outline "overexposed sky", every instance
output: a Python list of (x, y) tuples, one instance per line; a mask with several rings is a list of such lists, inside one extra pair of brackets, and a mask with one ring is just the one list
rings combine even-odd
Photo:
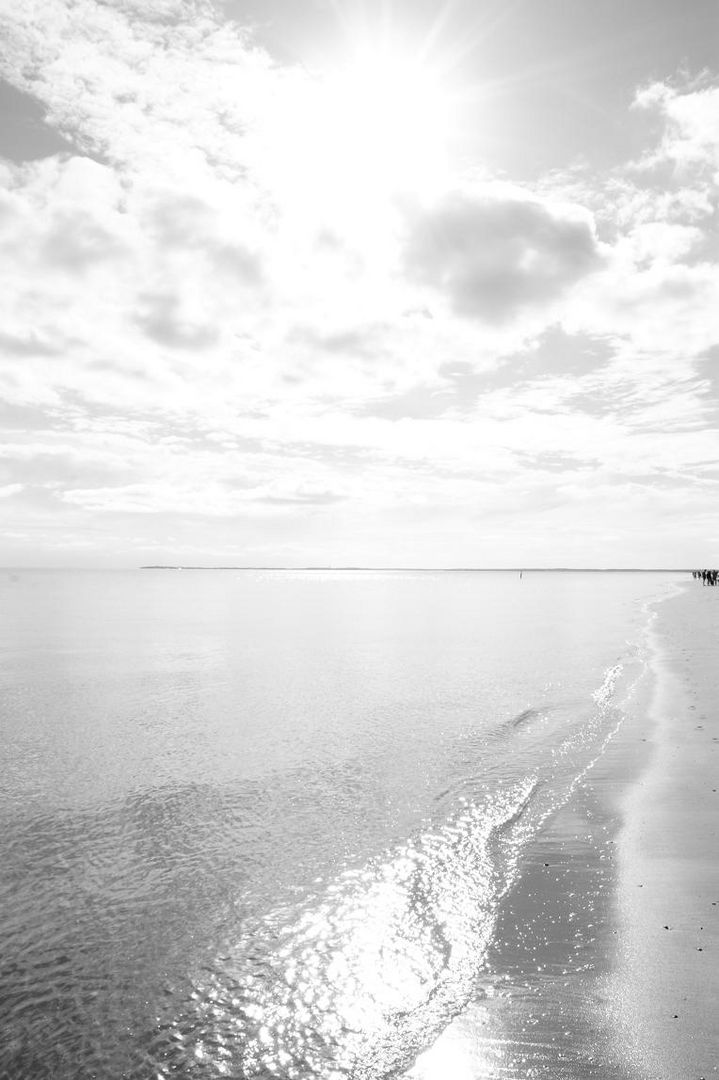
[(0, 0), (0, 565), (134, 566), (144, 563), (201, 564), (446, 566), (691, 566), (719, 564), (719, 236), (716, 223), (719, 164), (719, 7), (704, 0), (585, 0), (507, 3), (360, 0)]

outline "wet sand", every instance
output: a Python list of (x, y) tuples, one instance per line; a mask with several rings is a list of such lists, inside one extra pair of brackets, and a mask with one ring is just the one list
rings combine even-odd
[(655, 740), (649, 766), (629, 795), (620, 851), (619, 911), (621, 962), (614, 981), (626, 1051), (640, 1076), (660, 1080), (690, 1080), (719, 1075), (719, 590), (692, 581), (685, 594), (660, 606), (651, 635), (655, 689), (649, 706)]
[(719, 811), (719, 591), (691, 582), (683, 595), (657, 606), (648, 643), (649, 668), (625, 704), (627, 718), (604, 754), (578, 786), (572, 798), (547, 823), (523, 861), (517, 881), (502, 904), (494, 943), (474, 999), (407, 1075), (413, 1080), (525, 1080), (529, 1077), (564, 1080), (698, 1080), (719, 1074), (719, 900), (717, 818)]

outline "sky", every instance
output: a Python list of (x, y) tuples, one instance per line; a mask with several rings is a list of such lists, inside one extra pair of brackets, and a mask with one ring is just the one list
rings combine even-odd
[(0, 0), (0, 566), (131, 567), (146, 564), (199, 565), (477, 567), (693, 567), (719, 565), (719, 49), (719, 7), (714, 0), (493, 0)]

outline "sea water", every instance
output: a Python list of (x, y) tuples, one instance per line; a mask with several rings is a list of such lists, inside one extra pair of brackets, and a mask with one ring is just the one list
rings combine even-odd
[(595, 762), (623, 721), (623, 702), (643, 663), (642, 640), (650, 603), (666, 594), (680, 576), (666, 573), (326, 571), (145, 571), (122, 572), (3, 571), (0, 577), (0, 1074), (19, 1080), (98, 1078), (376, 1078), (405, 1071), (471, 999), (493, 934), (499, 903), (516, 882), (523, 850)]

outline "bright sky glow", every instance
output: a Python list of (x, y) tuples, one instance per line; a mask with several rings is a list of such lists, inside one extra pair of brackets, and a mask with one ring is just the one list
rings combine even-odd
[(361, 247), (384, 246), (392, 224), (392, 203), (397, 197), (431, 198), (446, 187), (449, 175), (447, 142), (452, 123), (451, 102), (439, 79), (426, 66), (383, 48), (367, 49), (340, 68), (309, 75), (302, 86), (292, 85), (273, 114), (264, 136), (268, 167), (285, 213), (298, 216), (310, 228), (332, 227), (348, 232)]
[[(337, 158), (347, 160), (347, 173), (358, 176), (361, 185), (380, 191), (436, 189), (438, 181), (447, 179), (446, 133), (451, 122), (450, 103), (437, 78), (419, 64), (380, 51), (362, 56), (349, 68), (326, 81), (324, 95), (328, 111), (328, 128), (331, 143), (336, 139)], [(338, 177), (339, 184), (350, 178), (345, 174)]]
[(0, 137), (0, 564), (134, 565), (147, 562), (297, 565), (709, 565), (719, 563), (719, 255), (715, 229), (719, 168), (719, 75), (711, 46), (719, 31), (717, 6), (697, 0), (689, 20), (669, 0), (531, 5), (356, 0), (341, 6), (273, 0), (164, 1), (149, 8), (137, 0), (0, 0), (0, 102), (6, 122)]

